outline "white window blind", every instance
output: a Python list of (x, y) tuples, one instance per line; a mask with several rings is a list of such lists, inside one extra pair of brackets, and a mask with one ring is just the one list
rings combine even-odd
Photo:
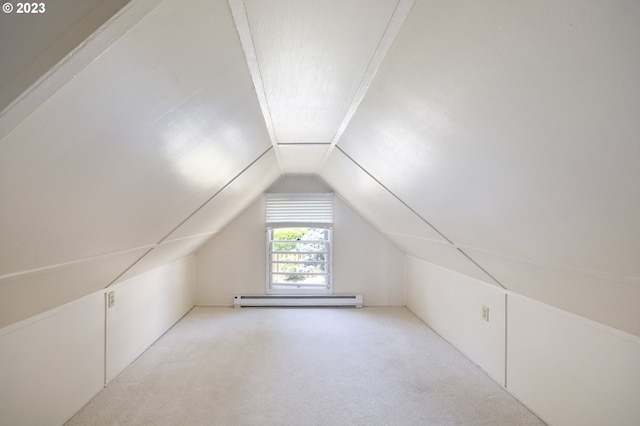
[(266, 196), (266, 220), (267, 224), (333, 224), (333, 193), (306, 193), (302, 194), (282, 193), (268, 193)]

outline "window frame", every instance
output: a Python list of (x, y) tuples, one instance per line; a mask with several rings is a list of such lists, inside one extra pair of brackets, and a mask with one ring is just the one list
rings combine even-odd
[[(266, 231), (266, 294), (332, 294), (333, 288), (333, 224), (286, 223), (278, 223), (276, 224), (268, 224)], [(327, 239), (323, 241), (326, 248), (326, 261), (322, 263), (326, 265), (327, 272), (321, 275), (326, 276), (326, 285), (298, 284), (273, 283), (273, 254), (278, 252), (272, 250), (273, 236), (276, 229), (299, 228), (322, 229), (327, 230)]]

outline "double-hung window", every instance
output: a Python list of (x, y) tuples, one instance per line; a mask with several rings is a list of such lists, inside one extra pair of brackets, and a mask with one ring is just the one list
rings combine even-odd
[(289, 293), (314, 293), (327, 294), (332, 292), (332, 262), (333, 194), (329, 193), (297, 194), (278, 193), (266, 195), (267, 255), (267, 292), (284, 294)]

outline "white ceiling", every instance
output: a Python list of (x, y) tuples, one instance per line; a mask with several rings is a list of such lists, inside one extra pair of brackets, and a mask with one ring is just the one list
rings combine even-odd
[[(308, 0), (298, 1), (285, 0), (279, 1), (244, 0), (245, 7), (260, 72), (261, 79), (276, 137), (278, 143), (322, 142), (330, 143), (333, 139), (359, 84), (393, 14), (397, 0), (382, 0), (374, 2), (367, 0), (343, 1), (339, 0), (325, 1)], [(359, 19), (364, 9), (368, 19)]]
[[(193, 0), (187, 4), (176, 0), (138, 0), (128, 4), (0, 115), (0, 298), (13, 300), (42, 284), (44, 275), (65, 276), (56, 304), (195, 251), (283, 174), (318, 176), (405, 253), (564, 308), (640, 335), (640, 324), (628, 312), (640, 303), (640, 125), (636, 117), (640, 107), (640, 3), (626, 0), (449, 2), (431, 0), (321, 0)], [(3, 38), (1, 63), (8, 74), (24, 59), (13, 53)], [(3, 310), (0, 325), (19, 319), (22, 313)], [(7, 78), (1, 93), (14, 93), (19, 84)], [(46, 34), (58, 34), (71, 24), (61, 21)], [(57, 5), (72, 7), (72, 0)]]

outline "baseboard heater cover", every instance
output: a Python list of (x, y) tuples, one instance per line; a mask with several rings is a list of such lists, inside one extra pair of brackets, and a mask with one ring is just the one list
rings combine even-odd
[(327, 308), (331, 307), (342, 308), (362, 308), (363, 304), (362, 295), (352, 295), (238, 295), (234, 296), (234, 308), (257, 307), (302, 307)]

